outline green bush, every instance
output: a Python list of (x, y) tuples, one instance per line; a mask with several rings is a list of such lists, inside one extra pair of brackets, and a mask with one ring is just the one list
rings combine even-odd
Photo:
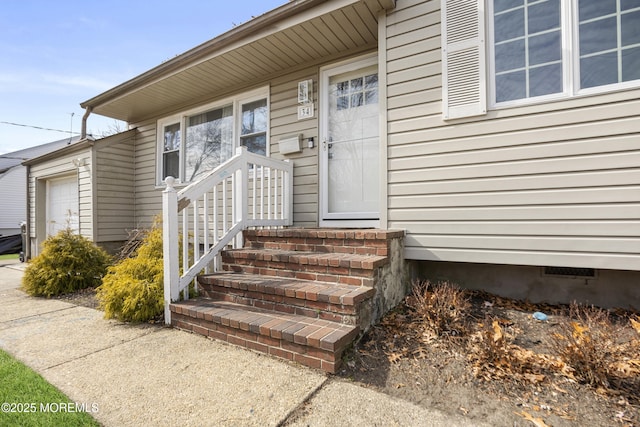
[(125, 321), (141, 322), (151, 320), (163, 313), (164, 304), (163, 297), (163, 237), (161, 224), (157, 219), (136, 250), (134, 257), (124, 259), (114, 266), (109, 267), (108, 271), (97, 291), (97, 295), (101, 308), (105, 310), (105, 318), (114, 318)]
[(25, 271), (22, 282), (22, 288), (30, 295), (47, 297), (74, 292), (81, 289), (98, 286), (106, 272), (107, 268), (111, 261), (110, 257), (105, 251), (83, 236), (74, 233), (70, 228), (60, 231), (57, 235), (49, 237), (44, 241), (42, 252), (29, 263)]

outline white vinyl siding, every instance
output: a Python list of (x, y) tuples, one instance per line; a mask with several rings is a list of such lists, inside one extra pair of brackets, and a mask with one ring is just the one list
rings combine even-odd
[(27, 220), (26, 212), (27, 201), (26, 190), (26, 167), (19, 165), (10, 169), (3, 174), (0, 174), (0, 198), (3, 202), (2, 211), (0, 215), (0, 235), (12, 235), (20, 233), (20, 223)]
[[(318, 225), (318, 116), (318, 67), (312, 67), (271, 81), (271, 113), (271, 156), (277, 158), (290, 158), (294, 165), (293, 191), (294, 217), (294, 226), (314, 227)], [(315, 103), (315, 115), (312, 119), (297, 120), (297, 82), (313, 78), (313, 99)], [(279, 153), (278, 142), (281, 138), (298, 134), (303, 134), (303, 150), (299, 153), (284, 156)], [(314, 149), (307, 148), (307, 138), (314, 138)]]
[(134, 170), (134, 141), (126, 137), (124, 140), (96, 146), (96, 168), (95, 172), (96, 180), (95, 190), (96, 242), (119, 242), (128, 240), (128, 231), (136, 227), (135, 217)]
[(441, 59), (439, 28), (441, 18), (438, 1), (402, 0), (387, 19), (388, 95), (388, 228), (407, 229), (406, 254), (409, 259), (525, 265), (541, 265), (640, 270), (640, 90), (629, 90), (489, 112), (483, 116), (458, 120), (452, 125), (442, 119), (442, 76), (437, 74)]

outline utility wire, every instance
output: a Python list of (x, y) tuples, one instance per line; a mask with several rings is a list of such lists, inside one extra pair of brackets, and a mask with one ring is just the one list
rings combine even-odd
[(69, 134), (75, 134), (79, 136), (80, 132), (74, 132), (56, 129), (42, 127), (31, 125), (20, 124), (11, 122), (1, 121), (0, 120), (0, 124), (5, 124), (15, 126), (25, 127), (30, 128), (49, 131), (54, 131)]

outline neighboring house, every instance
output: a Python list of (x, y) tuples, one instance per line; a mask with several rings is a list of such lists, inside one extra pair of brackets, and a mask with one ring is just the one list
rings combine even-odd
[(27, 221), (27, 175), (26, 168), (22, 163), (27, 160), (43, 155), (74, 143), (78, 141), (78, 137), (64, 139), (17, 151), (0, 155), (0, 198), (3, 202), (2, 211), (0, 214), (0, 235), (16, 235), (21, 233), (20, 223)]
[[(640, 32), (640, 8), (634, 2), (453, 0), (447, 1), (399, 0), (303, 0), (284, 4), (81, 104), (87, 111), (128, 122), (134, 130), (117, 143), (129, 151), (121, 160), (128, 170), (107, 186), (95, 178), (79, 185), (93, 197), (86, 214), (80, 201), (80, 231), (100, 242), (102, 222), (109, 226), (114, 238), (125, 237), (116, 231), (135, 224), (148, 224), (161, 210), (165, 176), (176, 176), (180, 188), (227, 159), (240, 144), (253, 152), (293, 162), (293, 217), (296, 227), (371, 227), (406, 230), (405, 255), (414, 277), (444, 279), (521, 298), (566, 302), (575, 299), (611, 306), (640, 306)], [(81, 169), (71, 166), (71, 156), (63, 153), (31, 163), (31, 189), (44, 188), (44, 170), (57, 161), (82, 182), (86, 173), (101, 174), (101, 152), (97, 148)], [(34, 244), (43, 238), (42, 209), (34, 208), (30, 235)], [(102, 215), (100, 190), (106, 192), (112, 215)], [(43, 205), (45, 196), (32, 196), (33, 205)], [(114, 148), (116, 141), (104, 141), (95, 144)]]

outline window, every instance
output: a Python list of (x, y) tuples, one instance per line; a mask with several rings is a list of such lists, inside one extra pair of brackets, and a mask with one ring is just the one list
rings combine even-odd
[(174, 123), (163, 127), (163, 139), (164, 137), (162, 167), (163, 173), (162, 178), (164, 179), (168, 176), (179, 177), (179, 155), (181, 142), (180, 139), (180, 123)]
[(265, 98), (259, 100), (243, 104), (242, 109), (241, 128), (240, 145), (247, 147), (248, 151), (263, 155), (266, 155), (266, 142), (268, 113), (267, 102)]
[(263, 155), (268, 155), (268, 130), (269, 116), (266, 89), (243, 96), (159, 121), (159, 146), (161, 154), (158, 160), (158, 178), (159, 184), (168, 176), (173, 176), (183, 183), (195, 182), (216, 167), (232, 157), (237, 146), (246, 146), (248, 151)]
[(188, 117), (186, 129), (185, 176), (187, 182), (192, 182), (233, 156), (233, 105), (226, 106)]
[(489, 17), (493, 104), (499, 104), (530, 99), (546, 99), (620, 87), (626, 83), (640, 80), (640, 0), (489, 0)]
[(352, 79), (338, 82), (335, 84), (336, 96), (336, 107), (338, 111), (351, 108), (359, 107), (365, 105), (377, 104), (378, 100), (378, 74), (369, 74), (364, 76), (360, 76)]

